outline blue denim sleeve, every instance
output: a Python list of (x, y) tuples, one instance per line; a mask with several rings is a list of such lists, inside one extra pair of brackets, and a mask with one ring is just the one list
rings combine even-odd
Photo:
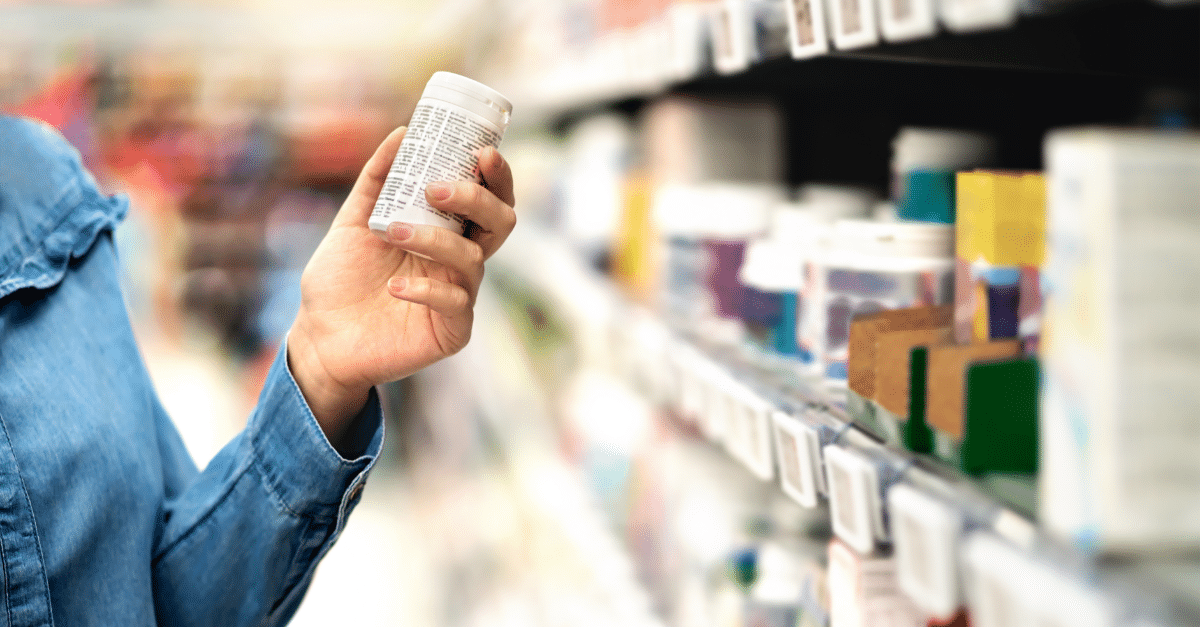
[(118, 262), (109, 233), (127, 210), (124, 199), (103, 197), (71, 147), (46, 126), (0, 115), (0, 331), (4, 375), (0, 380), (0, 448), (9, 452), (1, 464), (8, 496), (4, 502), (0, 552), (0, 600), (13, 612), (37, 612), (43, 623), (150, 625), (280, 625), (293, 615), (320, 559), (336, 540), (383, 443), (382, 411), (375, 391), (349, 431), (345, 459), (326, 440), (287, 367), (286, 348), (280, 349), (247, 427), (199, 473), (157, 396), (138, 352), (118, 286)]
[[(374, 389), (351, 430), (348, 449), (360, 454), (353, 459), (342, 458), (325, 438), (287, 367), (286, 344), (279, 352), (246, 429), (219, 452), (194, 482), (165, 503), (162, 539), (154, 555), (155, 604), (160, 625), (283, 625), (294, 615), (318, 562), (340, 534), (348, 514), (359, 501), (364, 481), (382, 445), (383, 431), (381, 405)], [(182, 443), (163, 446), (182, 448)]]

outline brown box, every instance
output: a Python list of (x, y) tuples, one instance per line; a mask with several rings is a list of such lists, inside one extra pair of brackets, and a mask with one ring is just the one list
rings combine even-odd
[(914, 348), (922, 346), (934, 346), (951, 343), (953, 334), (953, 326), (947, 325), (940, 328), (891, 331), (878, 334), (876, 342), (876, 374), (875, 379), (876, 401), (888, 411), (906, 421), (909, 413), (910, 355)]
[(848, 382), (849, 388), (864, 398), (871, 399), (876, 398), (876, 382), (877, 338), (880, 333), (895, 330), (909, 330), (938, 328), (953, 324), (953, 304), (933, 307), (923, 307), (884, 311), (858, 316), (852, 321), (849, 338)]
[(977, 363), (992, 362), (1015, 358), (1021, 356), (1021, 342), (1013, 339), (966, 345), (948, 345), (933, 347), (929, 349), (927, 388), (927, 421), (930, 426), (957, 439), (962, 439), (963, 429), (966, 373), (969, 366)]

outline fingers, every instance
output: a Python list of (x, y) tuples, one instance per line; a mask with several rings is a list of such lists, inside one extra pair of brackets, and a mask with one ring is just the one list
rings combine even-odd
[(424, 277), (397, 277), (389, 280), (388, 291), (393, 297), (413, 303), (426, 306), (446, 318), (454, 318), (471, 315), (473, 299), (466, 289), (459, 285)]
[(427, 201), (435, 208), (461, 216), (477, 225), (478, 229), (468, 235), (482, 247), (485, 259), (490, 257), (503, 243), (515, 228), (516, 216), (512, 206), (505, 202), (491, 191), (471, 182), (441, 182), (430, 184), (426, 190)]
[(495, 148), (487, 147), (481, 152), (479, 160), (480, 173), (487, 188), (502, 201), (511, 207), (516, 206), (511, 167)]
[(430, 259), (458, 273), (462, 278), (461, 285), (473, 294), (477, 291), (483, 277), (484, 251), (479, 243), (465, 238), (445, 228), (427, 225), (417, 225), (397, 222), (389, 225), (387, 236), (388, 241), (398, 247)]
[(334, 220), (335, 224), (343, 222), (349, 222), (365, 226), (374, 207), (400, 145), (406, 133), (406, 127), (399, 127), (388, 135), (365, 165), (340, 211)]

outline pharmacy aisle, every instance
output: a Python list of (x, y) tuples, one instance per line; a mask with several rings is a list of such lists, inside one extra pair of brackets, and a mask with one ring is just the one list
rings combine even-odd
[(1200, 426), (1194, 411), (1200, 360), (1197, 293), (1187, 280), (1200, 272), (1200, 7), (1191, 2), (990, 0), (547, 0), (424, 2), (161, 2), (10, 3), (0, 9), (0, 105), (50, 122), (76, 146), (104, 189), (130, 194), (134, 209), (115, 237), (126, 269), (127, 301), (158, 388), (200, 463), (241, 427), (298, 304), (298, 276), (375, 144), (414, 114), (427, 79), (444, 70), (484, 82), (504, 97), (442, 93), (455, 107), (423, 111), (421, 121), (476, 118), (507, 130), (500, 145), (517, 181), (519, 227), (488, 265), (467, 349), (381, 392), (388, 433), (385, 451), (344, 534), (322, 564), (293, 624), (717, 627), (1161, 627), (1200, 625)]
[[(1200, 31), (1196, 6), (1137, 2), (1085, 3), (833, 2), (728, 0), (718, 2), (526, 3), (512, 11), (528, 21), (478, 71), (530, 116), (505, 139), (506, 152), (524, 181), (525, 222), (491, 272), (521, 303), (563, 437), (568, 458), (585, 473), (628, 549), (663, 621), (673, 625), (1190, 625), (1200, 623), (1200, 490), (1193, 391), (1199, 360), (1193, 291), (1173, 279), (1198, 270)], [(709, 447), (744, 475), (736, 480), (676, 452), (678, 446)], [(567, 345), (572, 350), (549, 351), (546, 334)]]

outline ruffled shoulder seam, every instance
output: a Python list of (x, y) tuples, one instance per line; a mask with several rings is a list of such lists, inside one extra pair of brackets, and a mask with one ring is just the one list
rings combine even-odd
[[(128, 212), (128, 199), (122, 195), (107, 197), (92, 189), (79, 185), (77, 206), (63, 213), (63, 219), (49, 229), (39, 241), (30, 241), (28, 250), (20, 251), (7, 268), (0, 268), (0, 298), (4, 298), (21, 289), (30, 288), (47, 289), (61, 282), (72, 259), (81, 257), (88, 252), (101, 234), (114, 229)], [(62, 200), (73, 200), (68, 193)]]

